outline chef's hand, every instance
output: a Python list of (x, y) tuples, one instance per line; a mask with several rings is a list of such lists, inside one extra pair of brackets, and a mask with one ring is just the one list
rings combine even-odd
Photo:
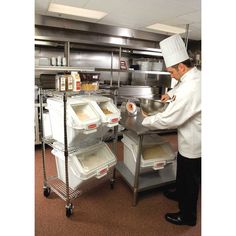
[(170, 99), (170, 96), (167, 94), (165, 94), (161, 96), (161, 101), (164, 102), (165, 102)]

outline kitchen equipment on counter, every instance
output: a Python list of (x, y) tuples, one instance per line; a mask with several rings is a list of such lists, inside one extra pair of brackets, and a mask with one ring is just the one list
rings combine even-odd
[[(165, 168), (166, 165), (173, 162), (175, 159), (175, 154), (171, 147), (171, 145), (160, 136), (156, 134), (152, 134), (148, 135), (144, 135), (142, 146), (142, 151), (140, 167), (140, 173), (144, 173), (153, 171)], [(136, 161), (138, 149), (138, 143), (139, 139), (138, 135), (133, 132), (129, 131), (125, 131), (123, 134), (123, 139), (121, 140), (124, 145), (124, 163), (134, 176), (135, 174)]]
[(130, 101), (128, 101), (125, 106), (126, 106), (126, 110), (129, 116), (133, 116), (137, 115), (137, 107), (135, 103)]
[(127, 98), (123, 97), (123, 101), (120, 107), (121, 114), (122, 113), (128, 114), (126, 115), (133, 117), (131, 116), (136, 116), (138, 111), (139, 111), (139, 107), (137, 105), (139, 102), (139, 100), (134, 98), (135, 99), (129, 98)]
[(148, 115), (154, 115), (158, 113), (162, 112), (166, 109), (169, 104), (169, 102), (163, 102), (160, 100), (153, 99), (147, 98), (140, 98), (140, 107), (145, 114)]

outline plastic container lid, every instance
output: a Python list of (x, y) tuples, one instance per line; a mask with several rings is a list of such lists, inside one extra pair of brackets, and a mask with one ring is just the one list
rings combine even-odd
[(101, 119), (103, 123), (110, 123), (107, 125), (111, 127), (113, 126), (118, 125), (119, 120), (121, 119), (121, 115), (119, 110), (114, 104), (111, 98), (109, 98), (102, 96), (95, 96), (91, 95), (93, 96), (81, 96), (82, 98), (90, 102), (92, 105), (96, 110), (100, 116)]
[[(98, 144), (97, 144), (84, 149), (80, 149), (78, 152), (70, 154), (69, 155), (68, 161), (69, 165), (78, 176), (82, 179), (86, 179), (90, 178), (94, 176), (104, 174), (99, 172), (102, 170), (108, 170), (108, 169), (116, 164), (116, 158), (115, 156), (108, 146), (103, 142)], [(65, 160), (64, 153), (64, 152), (53, 149), (52, 152), (54, 155), (63, 160)]]
[[(154, 162), (167, 161), (171, 161), (175, 159), (175, 154), (172, 149), (169, 143), (163, 139), (158, 135), (153, 134), (155, 135), (144, 135), (142, 146), (141, 167), (149, 166), (154, 164)], [(122, 142), (130, 149), (133, 154), (133, 157), (136, 161), (136, 157), (138, 150), (138, 136), (133, 133), (133, 132), (128, 131), (123, 134), (123, 137)]]
[[(97, 128), (100, 124), (101, 123), (99, 114), (89, 102), (85, 100), (72, 98), (68, 98), (67, 103), (67, 124), (71, 127), (77, 129), (85, 129), (85, 130)], [(49, 111), (54, 112), (52, 111), (56, 110), (60, 112), (61, 116), (63, 116), (63, 102), (61, 99), (55, 98), (48, 98), (47, 100)]]

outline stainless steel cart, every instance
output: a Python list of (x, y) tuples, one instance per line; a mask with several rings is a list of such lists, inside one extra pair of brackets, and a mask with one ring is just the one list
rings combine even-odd
[[(41, 131), (42, 149), (43, 171), (43, 176), (44, 180), (43, 185), (43, 193), (45, 197), (48, 197), (52, 191), (55, 193), (65, 201), (66, 201), (66, 216), (69, 217), (71, 216), (73, 209), (73, 205), (71, 201), (80, 195), (82, 193), (78, 190), (74, 190), (69, 187), (68, 168), (68, 157), (69, 153), (75, 152), (75, 149), (68, 150), (67, 136), (66, 119), (67, 121), (66, 113), (67, 97), (78, 94), (74, 92), (58, 92), (50, 90), (44, 90), (40, 89), (40, 113)], [(45, 144), (47, 144), (54, 148), (53, 143), (55, 140), (51, 139), (47, 139), (44, 137), (43, 118), (43, 98), (49, 96), (59, 96), (63, 99), (64, 109), (64, 149), (63, 149), (65, 160), (65, 175), (66, 183), (63, 182), (55, 176), (51, 176), (47, 177), (46, 171), (45, 152)]]
[[(79, 189), (74, 190), (69, 187), (68, 160), (68, 155), (77, 152), (79, 148), (73, 147), (68, 146), (67, 133), (67, 123), (66, 125), (67, 117), (67, 98), (71, 96), (80, 95), (80, 92), (60, 92), (53, 90), (44, 90), (40, 89), (40, 115), (41, 131), (42, 149), (43, 171), (43, 176), (44, 180), (43, 183), (43, 193), (45, 197), (49, 197), (52, 190), (55, 193), (66, 202), (66, 216), (69, 217), (72, 215), (73, 210), (73, 206), (72, 201), (80, 195), (82, 194), (82, 191)], [(46, 138), (44, 134), (43, 109), (43, 99), (51, 96), (58, 97), (63, 100), (63, 106), (64, 140), (64, 146), (59, 150), (64, 152), (65, 162), (65, 183), (56, 176), (47, 176), (46, 170), (45, 151), (45, 146), (46, 144), (50, 146), (55, 149), (59, 149), (59, 147), (53, 144), (56, 140), (50, 138)], [(117, 126), (114, 127), (115, 133), (115, 138), (113, 146), (113, 151), (116, 155), (116, 145), (115, 143), (117, 139)], [(113, 188), (114, 180), (111, 176), (110, 183), (111, 189)]]
[[(176, 179), (176, 160), (172, 164), (168, 164), (165, 168), (158, 171), (154, 172), (147, 173), (140, 175), (140, 167), (142, 148), (142, 144), (144, 135), (155, 134), (165, 133), (169, 133), (169, 131), (163, 130), (158, 130), (152, 131), (142, 125), (143, 117), (139, 111), (136, 116), (128, 116), (126, 112), (122, 113), (122, 118), (119, 123), (127, 129), (131, 131), (138, 135), (139, 139), (137, 156), (136, 158), (135, 175), (133, 175), (123, 162), (124, 161), (119, 161), (116, 166), (116, 169), (131, 188), (133, 191), (133, 206), (136, 206), (137, 202), (137, 197), (138, 193), (143, 191), (174, 183)], [(114, 176), (115, 179), (115, 173)]]

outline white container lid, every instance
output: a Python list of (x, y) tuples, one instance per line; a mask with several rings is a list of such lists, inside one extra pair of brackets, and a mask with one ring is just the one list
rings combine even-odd
[[(76, 129), (85, 129), (85, 130), (97, 128), (100, 124), (101, 123), (99, 114), (98, 113), (88, 101), (81, 99), (68, 98), (67, 103), (67, 124), (72, 127)], [(53, 112), (53, 110), (59, 110), (63, 116), (63, 101), (59, 98), (48, 98), (47, 101), (49, 109)]]
[(116, 159), (114, 155), (111, 151), (109, 147), (103, 142), (98, 144), (97, 144), (85, 149), (81, 149), (80, 151), (75, 154), (74, 153), (74, 158), (76, 158), (79, 162), (83, 171), (88, 172), (90, 172), (104, 165), (114, 161)]
[[(155, 135), (144, 135), (144, 137), (142, 145), (142, 149), (141, 162), (140, 166), (143, 167), (151, 166), (157, 162), (170, 161), (174, 160), (175, 158), (175, 154), (172, 149), (169, 143), (159, 136), (154, 134)], [(133, 154), (133, 158), (136, 160), (138, 149), (138, 136), (133, 133), (133, 132), (128, 131), (123, 134), (124, 135), (122, 141), (131, 151)]]
[(102, 96), (96, 96), (93, 95), (89, 96), (81, 96), (81, 98), (87, 100), (85, 101), (89, 101), (96, 111), (97, 111), (100, 116), (102, 122), (105, 123), (109, 123), (108, 127), (110, 125), (114, 126), (117, 125), (118, 125), (119, 120), (121, 119), (121, 115), (119, 110), (114, 104), (111, 98), (109, 98)]
[[(85, 180), (94, 176), (99, 176), (101, 171), (108, 171), (111, 167), (115, 165), (117, 161), (115, 156), (108, 146), (103, 142), (98, 144), (88, 147), (90, 148), (81, 149), (77, 152), (75, 153), (69, 154), (68, 162), (70, 166), (73, 170), (80, 178)], [(65, 161), (64, 152), (54, 149), (53, 149), (52, 153), (59, 158)]]

